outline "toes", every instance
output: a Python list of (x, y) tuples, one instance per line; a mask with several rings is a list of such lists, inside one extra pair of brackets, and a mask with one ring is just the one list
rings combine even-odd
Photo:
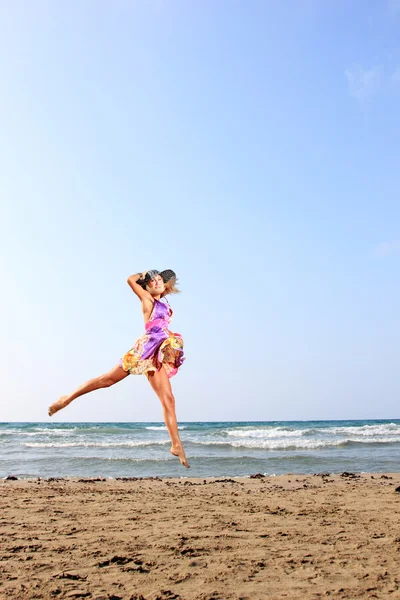
[(176, 450), (173, 450), (173, 448), (170, 449), (171, 454), (179, 458), (181, 464), (187, 468), (191, 468), (190, 467), (187, 461), (185, 454), (180, 451)]
[(61, 408), (63, 407), (59, 406), (58, 407), (58, 403), (55, 403), (49, 407), (48, 410), (48, 415), (50, 416), (54, 416), (52, 415), (56, 413)]

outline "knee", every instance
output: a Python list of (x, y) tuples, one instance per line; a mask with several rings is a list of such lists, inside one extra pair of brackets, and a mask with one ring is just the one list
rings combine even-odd
[(107, 374), (106, 374), (99, 377), (99, 387), (104, 388), (109, 387), (114, 384), (114, 380)]
[(161, 397), (161, 401), (164, 408), (169, 409), (174, 409), (175, 407), (175, 399), (172, 393), (169, 393), (165, 394)]

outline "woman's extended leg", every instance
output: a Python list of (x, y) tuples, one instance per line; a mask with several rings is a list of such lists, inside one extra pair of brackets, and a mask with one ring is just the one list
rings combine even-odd
[(109, 372), (91, 380), (90, 380), (76, 389), (73, 393), (67, 396), (63, 396), (57, 401), (50, 405), (48, 412), (49, 416), (51, 416), (58, 411), (66, 406), (75, 399), (85, 394), (100, 388), (109, 387), (125, 378), (129, 375), (129, 372), (124, 371), (120, 365), (117, 365), (109, 371)]
[(160, 400), (163, 408), (164, 418), (172, 443), (171, 452), (173, 455), (179, 457), (181, 464), (188, 468), (189, 468), (184, 450), (179, 436), (175, 408), (175, 400), (172, 391), (170, 382), (166, 371), (163, 366), (158, 372), (150, 372), (148, 375), (148, 379), (150, 383)]

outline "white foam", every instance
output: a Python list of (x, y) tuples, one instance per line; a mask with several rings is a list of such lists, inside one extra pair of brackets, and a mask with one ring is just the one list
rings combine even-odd
[[(167, 431), (167, 427), (165, 425), (162, 425), (158, 426), (146, 426), (145, 428), (146, 430), (163, 431)], [(186, 429), (186, 426), (178, 426), (178, 429), (181, 430)]]
[(319, 427), (300, 429), (293, 429), (283, 426), (269, 426), (257, 428), (245, 427), (222, 430), (222, 434), (231, 437), (247, 439), (262, 439), (267, 440), (279, 438), (296, 438), (306, 436), (310, 437), (314, 435), (318, 437), (324, 436), (342, 436), (346, 439), (350, 436), (354, 436), (362, 438), (371, 437), (375, 441), (379, 441), (380, 436), (398, 436), (400, 442), (400, 425), (395, 423), (387, 423), (383, 424), (379, 424), (359, 426)]
[(41, 448), (57, 448), (80, 447), (103, 447), (107, 448), (118, 447), (140, 447), (156, 445), (164, 445), (170, 443), (167, 439), (163, 441), (141, 441), (111, 442), (68, 442), (64, 443), (60, 442), (49, 443), (39, 442), (25, 443), (24, 447)]
[(235, 448), (262, 449), (279, 450), (294, 449), (310, 450), (319, 448), (344, 446), (350, 443), (368, 444), (381, 443), (399, 443), (398, 437), (375, 438), (347, 437), (348, 438), (326, 439), (315, 439), (305, 438), (272, 440), (254, 439), (244, 439), (232, 441), (214, 441), (192, 442), (196, 444), (208, 446), (217, 445), (227, 445)]
[(255, 438), (260, 439), (279, 437), (297, 437), (305, 434), (306, 430), (300, 430), (296, 429), (292, 430), (286, 428), (280, 427), (275, 428), (243, 429), (236, 429), (226, 430), (225, 432), (228, 436), (235, 437)]
[(338, 435), (352, 435), (363, 436), (367, 437), (374, 436), (386, 435), (388, 434), (392, 436), (395, 435), (400, 437), (400, 425), (393, 423), (386, 423), (384, 424), (366, 425), (359, 427), (335, 427), (327, 428), (326, 432), (331, 434)]
[(344, 442), (341, 440), (330, 441), (326, 440), (306, 440), (298, 439), (276, 440), (248, 439), (241, 439), (243, 440), (227, 441), (219, 441), (197, 442), (197, 444), (209, 446), (216, 445), (226, 445), (234, 448), (263, 449), (279, 450), (280, 449), (309, 449), (318, 448), (326, 446), (338, 446)]
[(66, 436), (70, 435), (72, 433), (76, 433), (76, 429), (40, 429), (32, 432), (20, 431), (17, 434), (29, 437), (40, 436), (44, 436), (46, 435), (59, 437)]

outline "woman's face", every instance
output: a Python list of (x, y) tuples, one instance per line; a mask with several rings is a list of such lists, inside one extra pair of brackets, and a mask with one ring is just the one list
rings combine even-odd
[(149, 292), (153, 295), (157, 295), (163, 293), (165, 290), (165, 285), (161, 276), (159, 275), (158, 275), (150, 281), (147, 285), (146, 287)]

